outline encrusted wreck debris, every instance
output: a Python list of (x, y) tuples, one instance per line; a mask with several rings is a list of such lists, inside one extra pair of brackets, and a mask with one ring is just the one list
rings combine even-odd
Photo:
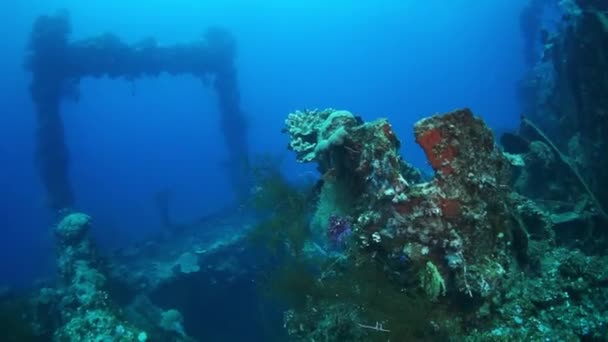
[[(560, 0), (561, 17), (554, 30), (543, 29), (542, 55), (536, 64), (532, 66), (522, 84), (521, 90), (525, 115), (552, 141), (548, 145), (554, 144), (556, 148), (549, 153), (558, 153), (559, 159), (564, 159), (560, 154), (566, 157), (566, 165), (557, 165), (558, 172), (566, 166), (578, 174), (576, 193), (588, 197), (605, 219), (608, 206), (608, 177), (606, 171), (608, 163), (605, 153), (608, 147), (608, 75), (608, 6), (605, 1)], [(522, 138), (547, 144), (547, 139), (538, 137), (537, 130), (530, 130), (524, 120), (520, 134)], [(561, 188), (572, 193), (561, 195), (569, 197), (575, 192), (558, 185), (554, 187)], [(565, 178), (572, 178), (573, 174), (567, 169)]]
[(58, 267), (61, 282), (54, 295), (55, 305), (59, 308), (60, 326), (55, 330), (53, 339), (59, 341), (101, 341), (105, 340), (120, 341), (136, 341), (145, 342), (148, 338), (147, 332), (137, 328), (120, 315), (120, 308), (113, 303), (107, 290), (107, 278), (103, 271), (103, 266), (96, 249), (89, 237), (90, 217), (80, 213), (73, 213), (65, 217), (57, 226), (55, 231), (58, 242)]
[(69, 153), (65, 142), (63, 122), (61, 115), (61, 101), (75, 92), (81, 80), (86, 77), (134, 80), (144, 77), (157, 77), (164, 72), (173, 75), (189, 74), (204, 81), (212, 79), (211, 85), (217, 94), (220, 116), (221, 129), (228, 151), (228, 173), (238, 200), (245, 200), (248, 193), (249, 181), (247, 170), (248, 156), (247, 126), (240, 105), (240, 97), (237, 80), (237, 71), (233, 61), (237, 46), (230, 32), (217, 28), (208, 29), (202, 40), (187, 44), (161, 45), (152, 37), (135, 44), (127, 44), (114, 35), (109, 33), (77, 41), (70, 40), (71, 27), (67, 12), (51, 16), (41, 16), (35, 22), (30, 38), (25, 64), (26, 69), (32, 73), (31, 95), (37, 111), (36, 156), (40, 175), (47, 192), (49, 208), (59, 211), (74, 208), (75, 201), (69, 175)]
[[(321, 192), (347, 192), (331, 197), (344, 199), (349, 203), (348, 210), (342, 209), (342, 214), (351, 217), (357, 242), (364, 251), (392, 259), (406, 258), (413, 267), (421, 269), (430, 262), (442, 279), (452, 278), (457, 285), (449, 287), (472, 296), (472, 292), (485, 294), (490, 291), (508, 263), (508, 243), (511, 239), (508, 222), (509, 164), (494, 143), (491, 131), (467, 109), (422, 120), (415, 127), (417, 141), (423, 148), (437, 175), (430, 181), (413, 183), (409, 176), (411, 167), (402, 160), (398, 153), (399, 142), (386, 119), (369, 123), (357, 122), (349, 112), (328, 110), (292, 113), (287, 121), (287, 130), (292, 138), (291, 148), (305, 161), (319, 161), (321, 172), (332, 172), (334, 177), (325, 179)], [(316, 130), (306, 127), (305, 121), (318, 123)], [(327, 211), (328, 202), (319, 203), (318, 211)]]
[[(316, 285), (311, 287), (306, 307), (289, 311), (285, 318), (289, 333), (298, 341), (327, 337), (331, 340), (382, 340), (386, 334), (393, 338), (429, 338), (440, 335), (455, 341), (463, 339), (498, 340), (507, 338), (538, 340), (547, 337), (567, 340), (584, 336), (604, 336), (608, 306), (596, 296), (608, 295), (604, 287), (596, 289), (593, 296), (581, 295), (606, 281), (607, 269), (602, 256), (582, 257), (580, 251), (553, 247), (563, 239), (560, 232), (561, 218), (575, 226), (585, 227), (602, 216), (589, 205), (568, 217), (539, 207), (537, 203), (512, 190), (512, 165), (524, 157), (506, 154), (495, 144), (492, 132), (467, 109), (423, 119), (415, 125), (415, 136), (436, 174), (424, 183), (398, 155), (399, 142), (386, 119), (366, 123), (348, 112), (331, 110), (297, 112), (289, 115), (285, 130), (291, 137), (290, 147), (302, 162), (317, 162), (323, 177), (313, 222), (320, 226), (315, 230), (333, 229), (334, 214), (353, 222), (348, 245), (319, 277)], [(383, 294), (391, 298), (391, 290), (403, 294), (398, 300), (405, 306), (417, 304), (424, 319), (404, 319), (413, 308), (401, 307), (401, 313), (380, 299)], [(387, 287), (371, 301), (358, 301), (349, 296), (375, 291), (382, 286)], [(547, 286), (551, 281), (551, 299), (532, 292)], [(572, 289), (571, 271), (575, 272), (583, 288)], [(592, 265), (601, 266), (593, 277), (585, 273)], [(367, 287), (369, 272), (375, 273), (373, 289)], [(384, 329), (360, 329), (371, 321)], [(575, 269), (566, 268), (565, 263), (578, 263)], [(563, 321), (563, 317), (576, 317), (578, 321)], [(549, 301), (554, 308), (549, 313), (545, 308)], [(351, 320), (337, 319), (347, 313)], [(418, 329), (403, 327), (419, 324)], [(328, 299), (332, 295), (345, 300)], [(552, 272), (551, 280), (545, 272)]]
[[(251, 307), (259, 307), (258, 285), (254, 280), (263, 264), (257, 259), (258, 251), (250, 246), (247, 238), (248, 230), (244, 222), (255, 223), (252, 217), (238, 215), (182, 230), (170, 237), (162, 236), (108, 255), (100, 255), (89, 237), (91, 218), (83, 214), (68, 214), (57, 227), (59, 284), (48, 284), (31, 294), (26, 303), (20, 305), (20, 315), (28, 320), (30, 334), (40, 340), (75, 341), (168, 341), (235, 340), (244, 333), (256, 340), (262, 340), (268, 337), (261, 327), (270, 319), (280, 323), (278, 310), (270, 308), (251, 311)], [(234, 317), (240, 317), (239, 329), (234, 329)], [(7, 304), (0, 300), (0, 315)], [(229, 297), (232, 304), (225, 303)]]

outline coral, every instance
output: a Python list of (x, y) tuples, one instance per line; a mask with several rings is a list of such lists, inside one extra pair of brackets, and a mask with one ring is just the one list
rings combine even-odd
[(174, 332), (182, 336), (186, 335), (184, 330), (183, 323), (183, 316), (177, 309), (171, 309), (166, 311), (162, 312), (161, 316), (160, 327), (165, 330), (169, 332)]
[[(286, 129), (295, 144), (290, 145), (293, 150), (306, 141), (305, 149), (295, 151), (300, 162), (317, 161), (325, 179), (321, 193), (338, 183), (345, 184), (343, 197), (351, 198), (350, 212), (337, 214), (348, 214), (355, 218), (354, 232), (361, 246), (372, 253), (380, 252), (390, 258), (406, 257), (417, 268), (424, 269), (431, 261), (442, 279), (455, 278), (455, 283), (446, 284), (468, 294), (485, 293), (499, 282), (502, 274), (492, 271), (496, 263), (501, 270), (509, 264), (508, 244), (510, 237), (508, 226), (509, 216), (505, 204), (509, 190), (509, 163), (495, 146), (492, 132), (467, 109), (421, 120), (415, 127), (416, 139), (425, 152), (430, 163), (436, 171), (436, 177), (428, 183), (409, 184), (401, 173), (403, 163), (398, 153), (399, 142), (386, 119), (369, 123), (357, 122), (353, 116), (335, 110), (299, 112), (289, 115)], [(318, 143), (332, 136), (340, 131), (339, 143), (330, 143), (328, 148), (318, 149)], [(491, 256), (492, 262), (485, 260)]]
[[(495, 297), (490, 310), (495, 310), (495, 314), (491, 318), (487, 328), (482, 331), (478, 330), (471, 334), (480, 340), (488, 340), (507, 336), (511, 339), (536, 341), (549, 338), (560, 341), (589, 340), (604, 340), (607, 323), (607, 308), (601, 303), (608, 293), (605, 286), (599, 285), (606, 280), (607, 268), (606, 257), (587, 257), (579, 251), (562, 248), (554, 248), (548, 244), (542, 242), (532, 247), (537, 251), (540, 258), (538, 264), (540, 269), (535, 274), (531, 274), (526, 277), (512, 277), (507, 280), (507, 286), (502, 296)], [(478, 318), (487, 319), (488, 314), (478, 311)]]
[[(348, 112), (329, 109), (290, 113), (288, 117), (285, 130), (291, 137), (290, 147), (296, 154), (300, 162), (317, 162), (325, 182), (324, 187), (335, 186), (340, 193), (335, 195), (345, 200), (352, 209), (354, 200), (366, 200), (375, 201), (388, 198), (396, 202), (404, 200), (404, 190), (408, 185), (406, 180), (400, 173), (400, 169), (409, 170), (408, 166), (397, 153), (400, 143), (394, 134), (390, 124), (383, 119), (366, 124)], [(415, 177), (415, 172), (411, 175)]]
[(427, 261), (425, 268), (420, 272), (420, 285), (428, 297), (432, 301), (436, 301), (439, 296), (445, 296), (446, 292), (446, 287), (445, 282), (439, 271), (435, 265), (431, 261)]
[(63, 219), (56, 228), (55, 232), (58, 239), (59, 245), (65, 246), (77, 243), (85, 238), (90, 226), (89, 224), (91, 219), (88, 215), (80, 213), (73, 213), (63, 218)]
[(189, 252), (185, 252), (180, 256), (176, 262), (176, 264), (179, 268), (180, 272), (185, 273), (185, 274), (198, 272), (200, 270), (200, 266), (198, 264), (198, 259), (196, 254)]
[(393, 217), (387, 219), (386, 229), (391, 230), (392, 241), (406, 241), (390, 248), (406, 255), (408, 259), (424, 267), (428, 260), (432, 262), (446, 280), (449, 272), (454, 275), (457, 289), (470, 295), (485, 292), (489, 285), (498, 283), (501, 275), (490, 271), (485, 260), (491, 256), (492, 262), (506, 268), (509, 263), (508, 244), (510, 237), (508, 212), (505, 205), (509, 191), (509, 164), (494, 144), (492, 134), (486, 126), (468, 110), (460, 110), (440, 116), (436, 116), (422, 120), (415, 125), (416, 139), (426, 153), (430, 163), (437, 172), (433, 181), (412, 185), (407, 195), (408, 199), (393, 206)]
[(347, 127), (352, 126), (356, 124), (356, 119), (350, 112), (344, 111), (338, 111), (331, 109), (327, 109), (322, 111), (312, 110), (303, 112), (299, 111), (289, 114), (285, 122), (286, 130), (291, 137), (289, 146), (296, 154), (299, 161), (308, 162), (315, 160), (319, 154), (323, 153), (331, 146), (341, 145), (347, 133)]
[(115, 309), (106, 288), (106, 276), (102, 273), (96, 249), (87, 235), (92, 219), (83, 213), (72, 213), (63, 218), (56, 228), (55, 233), (58, 243), (58, 264), (62, 285), (58, 306), (62, 307), (60, 327), (54, 332), (54, 339), (61, 341), (132, 341), (143, 332), (122, 318)]
[[(87, 234), (91, 229), (91, 218), (82, 214), (67, 216), (61, 225), (55, 227), (59, 257), (59, 281), (57, 285), (44, 281), (43, 288), (28, 294), (18, 311), (4, 312), (5, 297), (14, 298), (12, 291), (0, 297), (0, 323), (15, 323), (15, 336), (24, 341), (49, 341), (55, 339), (62, 341), (95, 341), (96, 337), (108, 341), (174, 341), (239, 340), (245, 337), (255, 340), (265, 340), (266, 326), (276, 327), (281, 315), (273, 309), (250, 310), (258, 304), (255, 294), (260, 282), (251, 282), (261, 270), (267, 270), (265, 256), (252, 246), (248, 232), (257, 221), (248, 211), (240, 210), (195, 224), (185, 226), (169, 236), (164, 234), (99, 257), (97, 249)], [(183, 254), (189, 255), (183, 259), (185, 269), (200, 268), (196, 273), (182, 273), (177, 262)], [(8, 334), (14, 331), (4, 330), (3, 340), (12, 341)], [(239, 329), (234, 329), (234, 317), (239, 317)], [(225, 308), (220, 310), (201, 310), (201, 308)]]
[[(492, 132), (468, 110), (464, 109), (424, 119), (416, 124), (414, 133), (436, 175), (424, 183), (405, 167), (398, 154), (398, 140), (384, 119), (345, 127), (346, 135), (313, 158), (322, 174), (321, 192), (336, 184), (348, 184), (344, 191), (352, 203), (347, 213), (335, 216), (327, 223), (330, 239), (339, 236), (342, 231), (352, 230), (343, 251), (337, 255), (327, 254), (327, 260), (310, 267), (321, 268), (317, 281), (313, 272), (293, 292), (305, 294), (305, 304), (290, 310), (284, 319), (290, 336), (303, 340), (310, 337), (347, 336), (353, 340), (388, 337), (398, 340), (410, 336), (449, 336), (454, 340), (500, 340), (511, 334), (520, 339), (539, 339), (542, 335), (568, 340), (575, 336), (600, 336), (605, 329), (600, 317), (606, 305), (601, 305), (576, 316), (577, 310), (600, 299), (580, 295), (586, 290), (599, 284), (594, 279), (603, 279), (604, 272), (594, 275), (586, 272), (589, 263), (601, 268), (601, 261), (581, 258), (559, 272), (572, 272), (571, 276), (564, 275), (556, 285), (545, 274), (556, 274), (552, 267), (567, 262), (549, 260), (567, 251), (549, 253), (551, 246), (567, 244), (567, 233), (593, 221), (582, 203), (576, 210), (550, 210), (545, 206), (511, 190), (511, 167), (526, 168), (537, 162), (539, 175), (555, 166), (555, 152), (542, 141), (518, 142), (520, 154), (505, 154), (495, 145)], [(425, 322), (404, 321), (405, 305), (424, 309)], [(559, 302), (559, 313), (578, 320), (577, 324), (564, 325), (556, 321), (557, 316), (542, 309)], [(335, 317), (319, 314), (344, 311), (361, 322), (355, 327)], [(403, 303), (400, 309), (382, 301), (394, 292), (398, 293), (390, 300)], [(322, 121), (317, 112), (307, 112), (309, 120), (319, 125)], [(468, 308), (461, 317), (450, 317), (453, 310), (462, 310), (462, 304)], [(345, 216), (352, 218), (352, 228), (346, 229)], [(568, 309), (567, 296), (575, 293), (577, 298), (569, 297), (574, 309)], [(405, 327), (417, 326), (419, 330), (400, 330)], [(362, 297), (364, 293), (371, 295), (372, 301)], [(330, 318), (331, 326), (320, 322)], [(382, 290), (380, 295), (367, 286)], [(299, 121), (306, 117), (299, 111)], [(317, 202), (327, 208), (332, 204)], [(584, 241), (577, 235), (573, 241)], [(565, 291), (562, 286), (574, 288)]]

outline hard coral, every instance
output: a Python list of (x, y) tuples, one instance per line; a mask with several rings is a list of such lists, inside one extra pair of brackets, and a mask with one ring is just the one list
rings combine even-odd
[(322, 111), (315, 110), (303, 111), (297, 111), (289, 115), (285, 122), (286, 126), (285, 130), (291, 137), (289, 148), (296, 152), (298, 160), (302, 162), (308, 162), (319, 159), (320, 155), (324, 152), (331, 146), (342, 145), (348, 129), (356, 124), (356, 119), (350, 112), (344, 111), (338, 111), (331, 109), (327, 109)]

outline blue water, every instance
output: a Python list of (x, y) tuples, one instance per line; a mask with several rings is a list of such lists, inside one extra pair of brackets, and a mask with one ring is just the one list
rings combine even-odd
[[(51, 228), (53, 217), (46, 206), (45, 196), (34, 162), (35, 111), (28, 90), (31, 75), (22, 68), (30, 28), (37, 16), (66, 8), (70, 13), (74, 40), (112, 31), (128, 43), (153, 35), (162, 44), (195, 41), (208, 26), (217, 25), (232, 31), (238, 43), (237, 64), (242, 107), (248, 118), (251, 154), (276, 153), (286, 156), (285, 170), (292, 178), (314, 169), (297, 164), (285, 147), (288, 139), (280, 133), (286, 114), (297, 109), (331, 107), (350, 110), (368, 119), (387, 116), (402, 139), (402, 155), (416, 166), (425, 167), (423, 155), (412, 139), (412, 126), (419, 118), (465, 106), (484, 118), (491, 127), (501, 131), (515, 128), (520, 112), (515, 85), (524, 71), (518, 16), (525, 1), (426, 0), (364, 1), (295, 0), (291, 1), (234, 1), (154, 0), (140, 1), (20, 0), (0, 4), (0, 109), (0, 228), (0, 285), (23, 286), (52, 273), (54, 260)], [(218, 209), (234, 201), (224, 167), (226, 156), (214, 91), (193, 77), (164, 75), (156, 79), (147, 78), (131, 82), (105, 79), (85, 79), (79, 86), (79, 102), (67, 101), (61, 106), (71, 160), (70, 173), (78, 208), (95, 218), (97, 240), (104, 247), (118, 247), (134, 240), (142, 240), (161, 229), (153, 194), (167, 187), (172, 193), (172, 216), (187, 219)]]

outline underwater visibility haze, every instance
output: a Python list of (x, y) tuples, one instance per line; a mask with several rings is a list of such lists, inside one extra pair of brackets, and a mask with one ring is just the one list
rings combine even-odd
[(2, 5), (0, 72), (0, 189), (0, 341), (608, 341), (608, 194), (608, 156), (608, 5), (602, 0), (430, 1), (244, 1), (128, 1), (25, 0)]

